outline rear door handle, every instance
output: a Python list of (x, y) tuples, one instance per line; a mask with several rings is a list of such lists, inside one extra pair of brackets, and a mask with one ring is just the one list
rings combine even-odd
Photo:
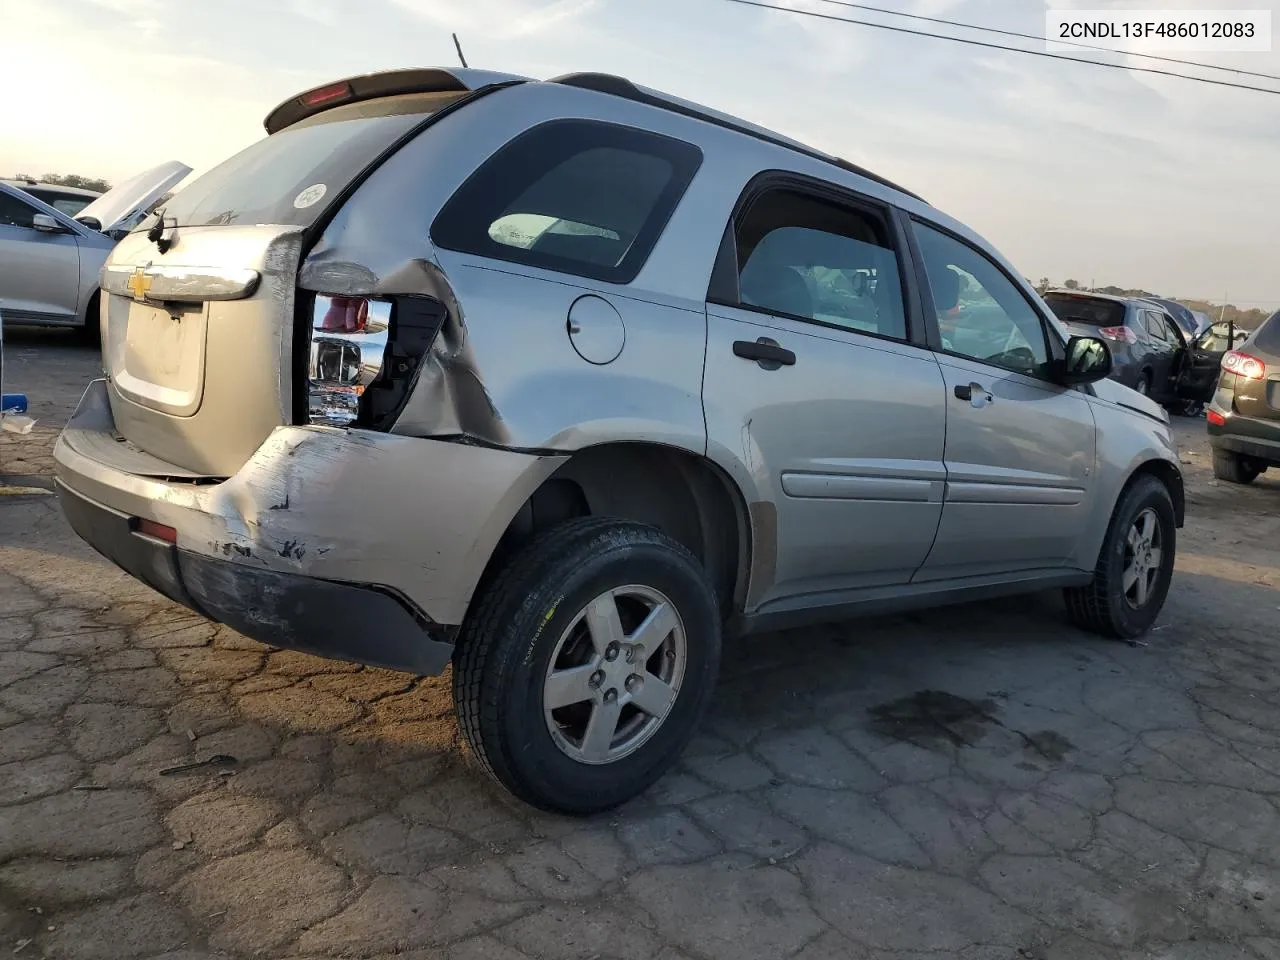
[(979, 409), (994, 402), (994, 396), (978, 383), (972, 382), (966, 384), (957, 384), (953, 390), (955, 398), (967, 401), (975, 408)]
[(735, 341), (732, 346), (734, 355), (744, 359), (756, 361), (762, 369), (775, 370), (782, 366), (795, 365), (796, 359), (794, 352), (781, 346), (776, 341), (762, 336), (755, 341)]

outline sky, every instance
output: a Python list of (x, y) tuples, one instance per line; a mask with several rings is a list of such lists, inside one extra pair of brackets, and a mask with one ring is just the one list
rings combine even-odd
[[(117, 180), (172, 158), (204, 171), (263, 135), (261, 120), (282, 99), (329, 80), (383, 69), (457, 64), (450, 33), (456, 30), (470, 65), (544, 79), (576, 70), (609, 72), (744, 117), (853, 161), (906, 186), (985, 236), (1029, 278), (1143, 288), (1161, 295), (1280, 307), (1277, 230), (1280, 213), (1280, 96), (1063, 62), (710, 0), (0, 0), (0, 88), (21, 93), (3, 98), (0, 173), (74, 173)], [(1045, 8), (1269, 8), (1280, 26), (1279, 0), (867, 0), (897, 10), (1043, 35)], [(1280, 43), (1272, 53), (1173, 55), (1280, 76)], [(809, 0), (769, 0), (781, 5), (1008, 42)], [(1101, 54), (1108, 62), (1138, 64), (1131, 56)], [(1280, 81), (1245, 80), (1280, 90)]]

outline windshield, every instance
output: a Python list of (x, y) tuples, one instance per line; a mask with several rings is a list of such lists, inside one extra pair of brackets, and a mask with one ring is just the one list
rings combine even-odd
[(1123, 325), (1125, 314), (1125, 304), (1119, 301), (1059, 294), (1047, 294), (1044, 298), (1046, 303), (1059, 319), (1065, 323), (1083, 324), (1100, 327), (1114, 327)]
[(27, 192), (68, 216), (73, 217), (87, 206), (95, 198), (85, 195), (78, 195), (32, 187), (26, 188)]
[(377, 157), (423, 119), (462, 96), (455, 92), (384, 98), (341, 106), (306, 119), (255, 143), (182, 188), (164, 207), (164, 217), (180, 226), (254, 224), (310, 225), (328, 205), (321, 200), (332, 200)]

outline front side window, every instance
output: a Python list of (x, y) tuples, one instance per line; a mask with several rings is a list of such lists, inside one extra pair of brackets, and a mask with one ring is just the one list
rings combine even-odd
[(702, 152), (692, 144), (632, 128), (586, 120), (564, 120), (542, 124), (516, 138), (482, 164), (444, 206), (432, 227), (432, 239), (443, 248), (619, 283), (629, 283), (639, 271), (700, 164)]
[(907, 331), (898, 262), (885, 221), (878, 214), (837, 204), (792, 189), (773, 189), (755, 200), (737, 227), (740, 306), (810, 320), (848, 330), (905, 340)]
[(5, 192), (0, 192), (0, 225), (32, 228), (35, 209), (28, 204)]
[(914, 227), (928, 279), (943, 349), (976, 360), (1028, 375), (1040, 375), (1048, 361), (1047, 345), (1040, 317), (1025, 297), (994, 262), (968, 245), (940, 231), (916, 222)]

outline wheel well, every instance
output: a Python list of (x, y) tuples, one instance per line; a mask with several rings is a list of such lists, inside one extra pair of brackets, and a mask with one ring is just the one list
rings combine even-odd
[(1146, 475), (1153, 476), (1163, 484), (1169, 492), (1173, 504), (1176, 522), (1179, 529), (1183, 526), (1185, 518), (1185, 494), (1184, 483), (1180, 470), (1168, 461), (1156, 459), (1148, 461), (1139, 466), (1130, 477), (1125, 486), (1125, 491), (1135, 482), (1138, 477)]
[(83, 326), (87, 332), (96, 332), (100, 326), (100, 289), (95, 289), (87, 300), (83, 317)]
[(705, 566), (715, 586), (724, 617), (741, 607), (745, 592), (750, 551), (747, 509), (734, 483), (707, 458), (657, 444), (630, 442), (589, 447), (573, 455), (525, 501), (506, 529), (485, 570), (486, 581), (507, 557), (535, 534), (580, 516), (614, 517), (652, 525), (687, 547)]

